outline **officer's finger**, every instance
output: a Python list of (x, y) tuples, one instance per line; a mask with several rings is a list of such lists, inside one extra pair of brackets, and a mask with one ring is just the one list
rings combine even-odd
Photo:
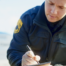
[(26, 54), (24, 54), (22, 58), (22, 59), (25, 64), (25, 60), (26, 61), (32, 62), (35, 61), (35, 60)]
[(25, 60), (29, 59), (27, 55), (25, 53), (22, 57), (22, 66), (26, 66), (28, 62), (29, 65), (31, 63)]
[(37, 62), (35, 61), (32, 62), (26, 61), (25, 62), (23, 65), (30, 65), (37, 64)]
[(28, 65), (37, 64), (37, 62), (32, 58), (26, 55), (23, 55), (22, 61), (22, 65)]
[(40, 57), (41, 56), (37, 55), (35, 57), (34, 55), (34, 60), (39, 61), (40, 61)]
[(30, 62), (36, 61), (34, 59), (29, 56), (25, 54), (24, 56), (23, 54), (23, 59), (22, 57), (23, 62), (27, 61)]
[(34, 53), (32, 51), (28, 51), (27, 53), (26, 51), (26, 55), (27, 55), (32, 58), (34, 57)]
[(36, 62), (33, 58), (30, 58), (25, 60), (31, 63), (29, 64), (37, 64), (37, 60)]

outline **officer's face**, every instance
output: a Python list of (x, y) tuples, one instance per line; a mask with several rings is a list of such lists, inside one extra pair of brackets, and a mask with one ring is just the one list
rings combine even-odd
[(66, 14), (66, 0), (45, 0), (45, 14), (48, 20), (48, 21), (53, 22), (55, 22), (63, 18)]

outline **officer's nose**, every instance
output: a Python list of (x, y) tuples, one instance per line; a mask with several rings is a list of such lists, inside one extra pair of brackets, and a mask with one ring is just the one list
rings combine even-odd
[(57, 14), (57, 7), (55, 5), (53, 8), (52, 6), (51, 13), (52, 14)]

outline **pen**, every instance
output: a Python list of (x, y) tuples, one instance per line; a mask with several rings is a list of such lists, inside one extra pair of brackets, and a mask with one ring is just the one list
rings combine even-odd
[(30, 45), (27, 45), (27, 49), (30, 51), (32, 51), (32, 49), (28, 46)]
[[(28, 50), (33, 52), (30, 46), (28, 45), (26, 46)], [(37, 63), (39, 63), (38, 60)]]

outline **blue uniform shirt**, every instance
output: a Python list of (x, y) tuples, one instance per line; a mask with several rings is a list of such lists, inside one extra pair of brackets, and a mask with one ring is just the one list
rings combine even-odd
[[(56, 53), (56, 50), (59, 50), (55, 47), (58, 47), (59, 44), (56, 43), (60, 42), (65, 43), (61, 38), (61, 36), (64, 40), (65, 38), (64, 39), (65, 32), (64, 34), (65, 28), (64, 30), (65, 26), (63, 27), (61, 31), (63, 31), (63, 33), (58, 34), (58, 33), (57, 31), (54, 32), (57, 32), (57, 33), (53, 38), (52, 36), (53, 32), (52, 34), (51, 26), (50, 25), (48, 28), (45, 14), (44, 7), (45, 3), (44, 5), (44, 2), (41, 6), (37, 6), (31, 9), (30, 9), (23, 14), (22, 15), (19, 20), (16, 27), (13, 35), (13, 39), (11, 41), (9, 49), (7, 51), (7, 57), (9, 61), (9, 62), (11, 65), (12, 66), (21, 66), (22, 58), (22, 57), (26, 51), (28, 51), (26, 47), (28, 45), (31, 47), (35, 54), (39, 55), (40, 57), (41, 55), (41, 59), (40, 62), (45, 62), (50, 60), (54, 57), (54, 53)], [(63, 21), (63, 18), (61, 23), (65, 22), (65, 18)], [(60, 58), (61, 62), (60, 60), (60, 63), (63, 63), (61, 58)], [(57, 24), (60, 25), (60, 22)], [(55, 29), (56, 28), (52, 29), (55, 30)], [(63, 57), (65, 58), (65, 56)], [(65, 61), (65, 59), (63, 60)], [(49, 23), (48, 24), (49, 26)], [(61, 57), (61, 54), (60, 56)]]

